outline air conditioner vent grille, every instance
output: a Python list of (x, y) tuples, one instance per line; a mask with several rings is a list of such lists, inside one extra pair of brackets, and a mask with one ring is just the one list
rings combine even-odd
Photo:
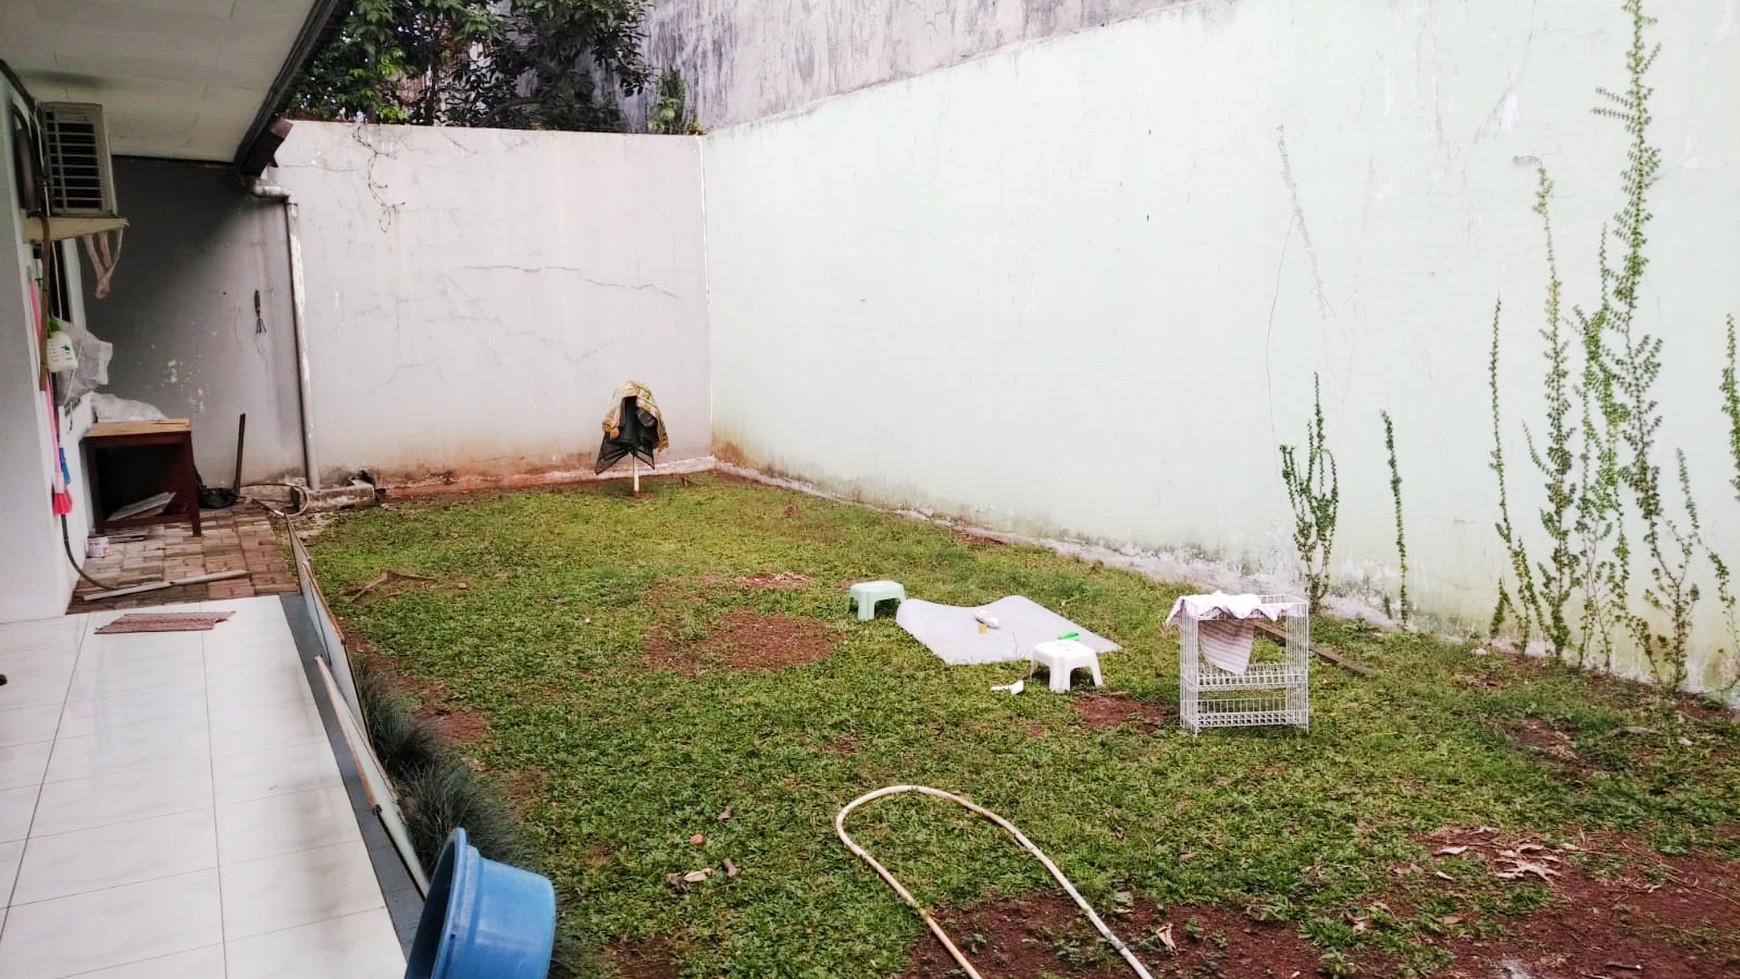
[(83, 103), (42, 103), (39, 108), (47, 166), (49, 214), (53, 216), (115, 217), (117, 212), (102, 106)]

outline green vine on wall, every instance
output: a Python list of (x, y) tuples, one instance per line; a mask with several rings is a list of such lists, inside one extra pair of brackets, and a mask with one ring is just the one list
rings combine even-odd
[(1577, 556), (1572, 544), (1573, 512), (1578, 490), (1571, 477), (1576, 460), (1572, 445), (1578, 431), (1569, 420), (1572, 407), (1570, 392), (1570, 344), (1562, 329), (1561, 303), (1562, 285), (1558, 273), (1549, 207), (1553, 186), (1544, 167), (1537, 167), (1538, 182), (1534, 212), (1541, 217), (1545, 239), (1548, 275), (1544, 312), (1546, 324), (1538, 331), (1546, 346), (1547, 370), (1545, 388), (1547, 419), (1544, 447), (1537, 444), (1526, 422), (1523, 427), (1531, 461), (1544, 479), (1546, 502), (1539, 512), (1539, 521), (1551, 544), (1547, 560), (1534, 564), (1540, 580), (1534, 585), (1536, 622), (1555, 657), (1561, 657), (1572, 644), (1572, 628), (1565, 612), (1577, 584)]
[[(1722, 410), (1729, 423), (1729, 455), (1734, 468), (1734, 476), (1730, 481), (1736, 502), (1740, 504), (1740, 371), (1737, 366), (1736, 321), (1731, 313), (1726, 320), (1726, 356), (1719, 386)], [(1731, 690), (1740, 683), (1740, 618), (1737, 614), (1730, 569), (1714, 548), (1705, 548), (1717, 585), (1718, 601), (1723, 610), (1727, 636), (1725, 647), (1719, 651), (1723, 669), (1730, 679), (1727, 689)]]
[[(1407, 589), (1408, 569), (1401, 490), (1402, 483), (1396, 456), (1393, 423), (1390, 414), (1386, 411), (1380, 411), (1390, 474), (1390, 481), (1396, 526), (1396, 543), (1399, 561), (1400, 573), (1399, 601), (1394, 616), (1405, 626), (1409, 623), (1412, 611)], [(1387, 594), (1384, 598), (1386, 616), (1391, 613)]]
[(1336, 462), (1327, 447), (1318, 376), (1314, 373), (1314, 416), (1308, 424), (1303, 469), (1294, 446), (1280, 445), (1283, 481), (1295, 516), (1294, 541), (1304, 568), (1308, 599), (1312, 608), (1318, 607), (1328, 590), (1328, 569), (1338, 511), (1339, 491)]
[(1646, 44), (1645, 31), (1654, 21), (1643, 13), (1642, 0), (1627, 0), (1624, 8), (1632, 20), (1632, 42), (1625, 57), (1629, 82), (1624, 92), (1598, 89), (1607, 104), (1594, 110), (1599, 115), (1621, 121), (1630, 139), (1627, 164), (1621, 175), (1625, 199), (1615, 219), (1614, 237), (1624, 246), (1618, 269), (1603, 269), (1603, 278), (1612, 284), (1612, 299), (1607, 308), (1606, 326), (1614, 344), (1608, 355), (1619, 412), (1618, 435), (1627, 456), (1620, 468), (1620, 478), (1636, 508), (1649, 561), (1649, 579), (1642, 592), (1643, 602), (1667, 618), (1666, 630), (1658, 630), (1647, 615), (1634, 612), (1627, 617), (1633, 640), (1644, 653), (1658, 682), (1673, 690), (1685, 685), (1692, 611), (1700, 595), (1689, 568), (1698, 547), (1695, 533), (1684, 532), (1667, 514), (1655, 449), (1663, 416), (1652, 392), (1660, 374), (1662, 339), (1642, 331), (1636, 323), (1640, 289), (1647, 266), (1648, 192), (1658, 178), (1662, 154), (1648, 139), (1651, 88), (1644, 82), (1659, 53), (1659, 45)]
[[(1651, 88), (1645, 82), (1660, 50), (1645, 39), (1653, 20), (1644, 13), (1642, 0), (1625, 0), (1632, 29), (1625, 60), (1628, 83), (1622, 91), (1600, 88), (1596, 114), (1621, 122), (1630, 140), (1621, 178), (1623, 200), (1611, 226), (1602, 228), (1598, 257), (1600, 303), (1590, 312), (1572, 307), (1579, 338), (1568, 335), (1550, 215), (1552, 182), (1540, 167), (1535, 205), (1546, 236), (1548, 279), (1544, 327), (1538, 332), (1545, 345), (1545, 423), (1538, 433), (1523, 425), (1531, 460), (1542, 479), (1546, 498), (1538, 516), (1549, 547), (1546, 560), (1532, 562), (1509, 510), (1498, 383), (1499, 312), (1495, 310), (1490, 375), (1494, 446), (1490, 466), (1498, 477), (1500, 501), (1496, 529), (1510, 560), (1510, 580), (1501, 580), (1492, 624), (1495, 634), (1513, 614), (1525, 644), (1536, 627), (1556, 656), (1575, 650), (1578, 665), (1613, 667), (1616, 631), (1634, 643), (1663, 689), (1686, 687), (1693, 617), (1700, 593), (1692, 571), (1700, 552), (1710, 560), (1732, 640), (1740, 640), (1728, 566), (1705, 544), (1685, 453), (1674, 453), (1684, 524), (1669, 513), (1658, 454), (1663, 415), (1654, 391), (1661, 375), (1663, 339), (1647, 332), (1638, 321), (1641, 287), (1649, 263), (1646, 253), (1650, 191), (1658, 179), (1662, 154), (1649, 140)], [(1729, 422), (1736, 499), (1740, 501), (1740, 387), (1734, 376), (1734, 327), (1730, 319), (1728, 356), (1721, 389)], [(1632, 541), (1627, 530), (1628, 516), (1636, 522), (1647, 577), (1639, 593), (1642, 608), (1631, 606)], [(1582, 367), (1573, 383), (1573, 351), (1581, 353)], [(1609, 240), (1617, 245), (1617, 263), (1610, 261)], [(1573, 628), (1571, 611), (1580, 604), (1580, 617)]]
[(1509, 507), (1507, 474), (1503, 451), (1501, 406), (1499, 389), (1500, 329), (1502, 318), (1502, 299), (1495, 303), (1489, 364), (1489, 380), (1494, 446), (1489, 458), (1489, 468), (1496, 474), (1499, 491), (1499, 518), (1494, 526), (1510, 560), (1513, 582), (1507, 586), (1501, 579), (1498, 598), (1490, 624), (1490, 634), (1497, 636), (1508, 617), (1514, 617), (1521, 633), (1521, 641), (1526, 647), (1534, 625), (1540, 618), (1540, 603), (1525, 543), (1513, 524)]

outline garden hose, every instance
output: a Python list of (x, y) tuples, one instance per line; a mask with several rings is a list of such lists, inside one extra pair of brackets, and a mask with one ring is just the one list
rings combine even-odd
[(871, 866), (879, 876), (893, 888), (905, 903), (914, 909), (970, 979), (984, 979), (953, 942), (932, 914), (879, 862), (849, 836), (845, 829), (845, 820), (852, 811), (866, 803), (890, 795), (912, 792), (933, 796), (954, 802), (998, 825), (1040, 861), (1082, 910), (1100, 933), (1120, 954), (1133, 971), (1143, 979), (1152, 979), (1151, 975), (1124, 942), (1114, 935), (1053, 861), (1012, 824), (999, 815), (960, 796), (931, 787), (915, 785), (894, 785), (872, 791), (853, 800), (840, 810), (835, 819), (836, 833), (848, 849)]

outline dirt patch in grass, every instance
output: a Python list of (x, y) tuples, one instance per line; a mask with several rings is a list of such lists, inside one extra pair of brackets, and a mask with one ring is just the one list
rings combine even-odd
[(752, 669), (777, 669), (815, 662), (832, 651), (835, 641), (834, 632), (820, 619), (782, 614), (762, 615), (743, 608), (727, 614), (719, 624), (705, 633), (698, 641), (686, 642), (662, 632), (647, 642), (648, 657), (654, 665), (692, 674), (704, 669), (719, 667), (737, 670)]
[(1495, 878), (1527, 865), (1520, 879), (1548, 888), (1554, 896), (1543, 906), (1518, 916), (1459, 914), (1443, 921), (1454, 934), (1442, 945), (1454, 959), (1439, 975), (1470, 979), (1526, 974), (1543, 977), (1636, 976), (1671, 979), (1740, 974), (1740, 862), (1702, 852), (1669, 856), (1650, 851), (1634, 838), (1618, 834), (1594, 834), (1569, 848), (1503, 838), (1489, 830), (1445, 828), (1425, 837), (1437, 854), (1433, 861), (1476, 860), (1488, 864)]
[(1157, 731), (1172, 718), (1171, 713), (1161, 706), (1149, 703), (1122, 692), (1097, 692), (1073, 698), (1068, 702), (1086, 728), (1107, 728), (1130, 724), (1150, 733)]
[(1580, 765), (1581, 759), (1572, 744), (1573, 732), (1539, 717), (1530, 716), (1520, 719), (1501, 719), (1494, 722), (1495, 726), (1510, 737), (1520, 747), (1528, 751), (1545, 755), (1567, 764)]
[(543, 768), (533, 765), (506, 773), (499, 777), (497, 782), (507, 801), (510, 810), (516, 818), (520, 818), (528, 806), (542, 799), (543, 787), (550, 777), (550, 773)]
[(391, 669), (391, 660), (376, 655), (374, 661), (384, 667), (379, 670), (392, 692), (408, 696), (415, 703), (414, 714), (428, 724), (445, 743), (456, 746), (477, 740), (487, 733), (490, 719), (484, 714), (450, 702), (445, 686), (440, 680), (410, 677)]
[(799, 587), (810, 583), (812, 579), (799, 572), (761, 572), (740, 576), (734, 579), (738, 586), (754, 589), (779, 589)]
[[(1152, 901), (1135, 899), (1125, 908), (1095, 908), (1155, 976), (1189, 976), (1284, 977), (1316, 975), (1320, 953), (1299, 935), (1296, 926), (1280, 923), (1259, 923), (1232, 909), (1183, 905), (1161, 911)], [(1133, 974), (1118, 952), (1105, 942), (1066, 894), (1044, 894), (996, 900), (965, 910), (944, 910), (938, 914), (945, 930), (982, 973), (1010, 979), (1017, 977), (1064, 976), (1125, 979)], [(960, 976), (957, 963), (928, 932), (917, 944), (903, 979), (938, 979)], [(1157, 933), (1168, 925), (1177, 951), (1169, 950)]]
[(1689, 854), (1635, 865), (1611, 876), (1600, 877), (1572, 868), (1553, 882), (1556, 899), (1547, 906), (1516, 918), (1498, 920), (1506, 933), (1498, 938), (1464, 937), (1449, 945), (1455, 961), (1443, 974), (1462, 978), (1504, 975), (1504, 962), (1520, 961), (1536, 976), (1648, 976), (1652, 979), (1679, 979), (1740, 974), (1740, 873), (1732, 861)]
[(607, 959), (624, 979), (677, 979), (679, 972), (677, 965), (663, 942), (656, 940), (632, 944), (622, 943), (609, 946), (606, 950)]

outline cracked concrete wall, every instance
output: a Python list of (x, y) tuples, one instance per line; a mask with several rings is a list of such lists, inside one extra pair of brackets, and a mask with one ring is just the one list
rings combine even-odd
[[(107, 393), (151, 403), (171, 417), (188, 417), (192, 423), (196, 465), (209, 485), (230, 486), (234, 479), (237, 416), (249, 415), (243, 482), (275, 480), (301, 473), (299, 411), (283, 205), (248, 197), (231, 168), (120, 157), (114, 165), (118, 198), (129, 223), (109, 298), (85, 297), (92, 332), (115, 345)], [(95, 277), (86, 264), (85, 283), (94, 287)]]
[[(918, 74), (1024, 42), (1048, 38), (1137, 16), (1185, 0), (703, 0), (653, 0), (643, 18), (644, 50), (650, 65), (678, 68), (688, 84), (690, 104), (701, 127), (711, 130), (780, 113), (827, 97)], [(626, 107), (637, 128), (645, 113), (644, 97)]]
[[(1207, 555), (1233, 571), (1292, 578), (1291, 523), (1275, 446), (1302, 443), (1317, 371), (1343, 495), (1334, 564), (1338, 586), (1360, 596), (1395, 587), (1394, 525), (1379, 410), (1395, 417), (1414, 597), (1443, 621), (1485, 624), (1501, 569), (1486, 375), (1493, 302), (1504, 296), (1502, 380), (1516, 519), (1530, 521), (1538, 503), (1520, 421), (1540, 418), (1545, 247), (1532, 207), (1538, 158), (1556, 179), (1555, 230), (1567, 301), (1593, 305), (1600, 229), (1618, 207), (1624, 132), (1591, 113), (1597, 86), (1621, 87), (1629, 27), (1615, 2), (1350, 0), (1330, 14), (1312, 0), (1211, 0), (1008, 51), (708, 135), (706, 177), (716, 435), (721, 453), (882, 502), (925, 506), (993, 525)], [(1654, 141), (1664, 148), (1643, 316), (1666, 343), (1659, 393), (1667, 418), (1660, 462), (1686, 449), (1711, 541), (1740, 541), (1740, 512), (1723, 483), (1726, 441), (1716, 394), (1724, 314), (1740, 307), (1740, 126), (1740, 47), (1730, 0), (1659, 5)]]
[(589, 470), (601, 437), (600, 421), (619, 382), (638, 377), (656, 394), (670, 433), (669, 460), (706, 456), (711, 445), (700, 144), (696, 138), (297, 123), (267, 177), (291, 190), (299, 201), (317, 453), (323, 474), (340, 477), (366, 468), (387, 481)]

